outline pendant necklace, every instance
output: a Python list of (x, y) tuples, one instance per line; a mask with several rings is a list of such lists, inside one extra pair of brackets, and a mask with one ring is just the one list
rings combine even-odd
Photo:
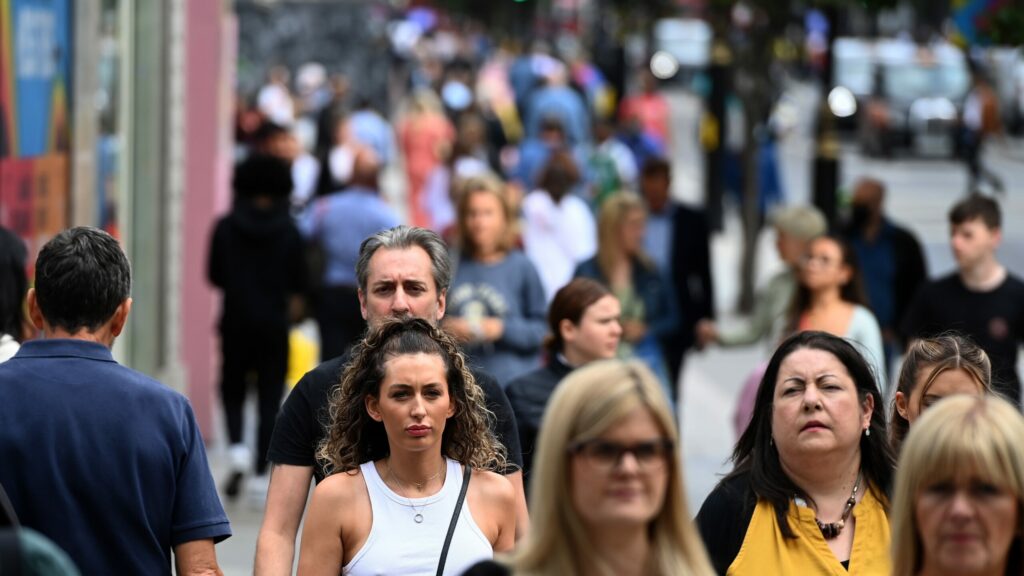
[(846, 521), (849, 517), (856, 502), (856, 497), (859, 487), (861, 478), (859, 473), (853, 488), (852, 492), (844, 507), (843, 513), (838, 521), (830, 523), (822, 523), (815, 515), (815, 521), (824, 538), (828, 540), (832, 539), (838, 536), (844, 527)]
[[(419, 524), (423, 522), (423, 517), (422, 510), (427, 504), (422, 505), (418, 509), (409, 496), (403, 495), (406, 499), (409, 507), (413, 510), (414, 514), (413, 519), (415, 523)], [(444, 464), (442, 461), (442, 465), (438, 472), (431, 476), (421, 482), (412, 482), (417, 490), (422, 490), (427, 483), (439, 477), (444, 469)], [(403, 491), (407, 491), (406, 483), (396, 476), (390, 466), (390, 458), (386, 464), (389, 477), (393, 479), (400, 486)]]

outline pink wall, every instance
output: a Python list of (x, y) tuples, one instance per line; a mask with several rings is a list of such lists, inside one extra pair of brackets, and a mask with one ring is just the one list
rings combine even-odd
[(233, 72), (235, 38), (233, 22), (220, 0), (186, 0), (185, 32), (185, 158), (184, 197), (182, 213), (182, 234), (181, 347), (186, 374), (187, 390), (204, 436), (209, 442), (214, 436), (214, 412), (219, 405), (217, 391), (216, 359), (219, 355), (215, 329), (218, 306), (215, 294), (206, 280), (206, 261), (209, 238), (215, 218), (228, 204), (228, 176), (230, 168), (230, 119), (225, 77)]

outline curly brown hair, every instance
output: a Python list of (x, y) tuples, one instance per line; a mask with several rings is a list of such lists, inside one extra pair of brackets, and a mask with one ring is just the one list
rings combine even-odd
[(327, 434), (318, 447), (317, 457), (323, 464), (327, 474), (356, 470), (361, 463), (382, 458), (390, 453), (387, 435), (383, 423), (371, 419), (365, 407), (366, 396), (379, 397), (387, 361), (397, 356), (422, 353), (440, 356), (444, 365), (449, 395), (455, 404), (455, 414), (446, 422), (442, 437), (442, 454), (461, 463), (488, 470), (504, 470), (506, 463), (505, 449), (494, 436), (491, 424), (495, 416), (486, 408), (484, 394), (469, 370), (455, 340), (448, 333), (425, 320), (417, 318), (387, 319), (377, 328), (370, 331), (366, 338), (354, 347), (351, 361), (343, 371), (341, 385), (333, 388), (328, 406), (330, 421)]

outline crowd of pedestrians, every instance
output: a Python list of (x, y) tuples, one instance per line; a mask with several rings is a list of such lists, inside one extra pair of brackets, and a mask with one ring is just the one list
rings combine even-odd
[[(539, 43), (528, 51), (422, 50), (413, 64), (404, 105), (392, 117), (345, 78), (307, 73), (293, 95), (287, 69), (273, 68), (253, 110), (241, 110), (232, 209), (212, 228), (208, 277), (222, 293), (220, 391), (231, 449), (225, 497), (236, 498), (245, 482), (266, 483), (265, 512), (255, 548), (256, 574), (369, 574), (1012, 574), (1022, 565), (1024, 474), (1017, 352), (1024, 335), (1024, 284), (997, 261), (1003, 218), (996, 200), (973, 194), (951, 208), (949, 219), (956, 272), (927, 283), (919, 242), (883, 215), (884, 184), (868, 178), (858, 184), (850, 226), (832, 231), (816, 208), (786, 205), (770, 217), (785, 268), (762, 289), (749, 322), (737, 328), (716, 322), (708, 224), (702, 210), (673, 201), (669, 109), (649, 74), (636, 77), (637, 90), (608, 107), (606, 80), (578, 54), (561, 56)], [(0, 367), (0, 500), (4, 513), (55, 542), (84, 573), (171, 573), (218, 573), (214, 544), (232, 533), (208, 469), (203, 442), (187, 399), (114, 361), (109, 350), (131, 311), (130, 265), (114, 238), (92, 228), (72, 228), (53, 238), (37, 256), (33, 289), (20, 276), (0, 283), (0, 352), (21, 348)], [(692, 518), (686, 502), (677, 417), (685, 355), (712, 345), (729, 346), (764, 341), (766, 362), (754, 367), (737, 407), (734, 466)], [(317, 319), (322, 360), (284, 396), (289, 327), (306, 316)], [(259, 392), (256, 454), (244, 445), (242, 406), (251, 380)], [(0, 235), (0, 267), (25, 270), (23, 246)], [(404, 174), (404, 205), (382, 192), (382, 173), (390, 167)]]

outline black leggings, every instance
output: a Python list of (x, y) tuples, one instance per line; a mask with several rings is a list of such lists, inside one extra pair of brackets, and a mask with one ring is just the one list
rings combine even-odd
[(256, 474), (263, 474), (268, 466), (266, 458), (276, 417), (284, 390), (288, 358), (288, 333), (287, 330), (271, 334), (239, 331), (223, 331), (221, 344), (223, 356), (221, 375), (221, 392), (230, 442), (234, 444), (241, 443), (243, 438), (243, 408), (249, 381), (254, 380), (257, 388), (259, 415), (257, 451), (255, 462)]

